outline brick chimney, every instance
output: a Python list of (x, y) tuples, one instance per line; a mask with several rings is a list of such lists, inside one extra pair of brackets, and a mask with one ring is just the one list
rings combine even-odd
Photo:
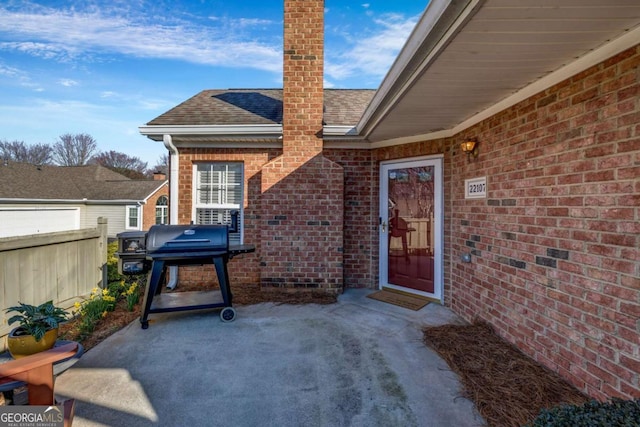
[(343, 285), (343, 248), (344, 168), (323, 156), (323, 80), (324, 0), (284, 0), (283, 119), (282, 154), (265, 165), (261, 174), (261, 287), (263, 291), (340, 293)]
[(323, 92), (323, 75), (324, 57), (323, 53), (324, 31), (324, 0), (284, 0), (284, 9), (283, 114), (283, 150), (285, 155), (304, 162), (322, 151)]

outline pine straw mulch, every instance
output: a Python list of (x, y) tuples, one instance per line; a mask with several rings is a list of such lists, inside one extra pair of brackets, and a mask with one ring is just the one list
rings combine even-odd
[(470, 325), (448, 325), (424, 328), (424, 343), (438, 353), (461, 379), (464, 395), (474, 402), (478, 411), (491, 427), (517, 427), (532, 422), (543, 408), (549, 408), (562, 404), (581, 404), (587, 402), (588, 398), (559, 376), (526, 356), (513, 346), (497, 336), (489, 325), (479, 322)]
[(108, 337), (129, 324), (140, 316), (140, 304), (137, 304), (132, 311), (128, 311), (125, 301), (119, 301), (114, 311), (110, 312), (96, 324), (95, 329), (87, 337), (82, 337), (79, 328), (79, 319), (75, 318), (68, 321), (60, 325), (59, 334), (60, 339), (76, 341), (81, 343), (85, 352), (94, 347)]

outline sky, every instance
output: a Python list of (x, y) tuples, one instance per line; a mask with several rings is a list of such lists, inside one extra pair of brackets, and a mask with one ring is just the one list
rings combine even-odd
[[(26, 1), (0, 0), (0, 140), (52, 144), (63, 134), (87, 133), (96, 140), (99, 151), (118, 151), (141, 159), (152, 168), (166, 152), (162, 143), (152, 141), (140, 134), (138, 128), (204, 89), (253, 88), (282, 88), (283, 0), (110, 0)], [(377, 88), (386, 74), (426, 6), (428, 0), (343, 1), (325, 0), (325, 88)]]

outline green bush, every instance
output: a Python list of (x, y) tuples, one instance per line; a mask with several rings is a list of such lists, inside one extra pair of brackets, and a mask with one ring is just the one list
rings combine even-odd
[(592, 400), (582, 405), (563, 405), (550, 409), (542, 410), (533, 423), (529, 424), (524, 427), (640, 427), (640, 399), (632, 400), (624, 400), (615, 398), (608, 402), (601, 402)]

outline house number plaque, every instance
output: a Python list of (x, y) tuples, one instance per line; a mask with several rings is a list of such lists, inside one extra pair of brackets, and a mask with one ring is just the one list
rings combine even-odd
[(465, 199), (486, 198), (487, 187), (486, 182), (486, 176), (484, 177), (474, 178), (465, 180)]

